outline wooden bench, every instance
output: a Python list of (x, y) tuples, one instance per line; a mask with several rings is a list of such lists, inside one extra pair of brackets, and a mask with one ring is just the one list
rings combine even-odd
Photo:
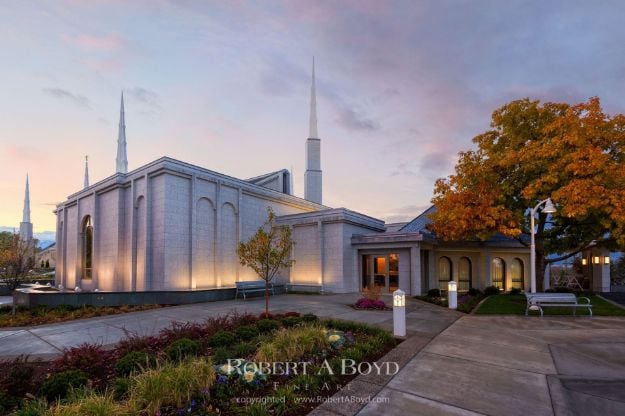
[[(588, 297), (577, 297), (572, 293), (526, 293), (527, 302), (525, 315), (528, 315), (530, 308), (537, 307), (540, 312), (540, 316), (543, 317), (543, 307), (569, 307), (573, 308), (573, 314), (575, 317), (577, 308), (583, 307), (588, 309), (590, 317), (592, 315), (592, 306)], [(578, 302), (582, 299), (586, 301), (583, 303)]]
[[(236, 282), (236, 289), (235, 298), (236, 300), (241, 292), (245, 301), (247, 293), (261, 292), (265, 292), (265, 283), (264, 279), (259, 281), (244, 281)], [(274, 289), (273, 283), (269, 281), (269, 291), (271, 294), (275, 294)]]

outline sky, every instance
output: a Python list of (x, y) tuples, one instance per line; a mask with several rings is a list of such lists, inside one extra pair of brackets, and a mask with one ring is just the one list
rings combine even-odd
[(82, 187), (85, 154), (89, 156), (91, 182), (96, 182), (114, 174), (120, 93), (124, 90), (130, 171), (164, 155), (237, 177), (247, 178), (283, 168), (293, 169), (295, 194), (303, 196), (304, 152), (307, 135), (312, 56), (316, 63), (319, 135), (321, 139), (324, 205), (347, 208), (392, 222), (409, 220), (429, 206), (435, 179), (451, 174), (459, 151), (473, 148), (471, 138), (489, 128), (490, 116), (497, 107), (521, 97), (576, 103), (598, 95), (606, 112), (625, 113), (625, 24), (625, 3), (618, 1), (385, 1), (381, 0), (197, 1), (100, 1), (0, 1), (0, 226), (17, 227), (21, 220), (26, 173), (30, 175), (32, 220), (35, 231), (55, 230), (54, 206)]

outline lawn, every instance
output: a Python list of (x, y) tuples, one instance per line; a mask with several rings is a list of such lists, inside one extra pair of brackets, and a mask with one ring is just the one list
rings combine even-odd
[[(501, 294), (488, 297), (481, 305), (475, 313), (485, 315), (495, 314), (508, 315), (525, 315), (526, 299), (523, 294), (517, 295)], [(614, 305), (595, 295), (591, 295), (590, 298), (594, 316), (625, 316), (625, 310)], [(564, 308), (550, 307), (544, 309), (544, 315), (573, 315), (572, 308), (562, 307)], [(577, 315), (581, 316), (589, 314), (586, 309), (581, 308), (577, 310)], [(531, 312), (532, 316), (539, 312)]]

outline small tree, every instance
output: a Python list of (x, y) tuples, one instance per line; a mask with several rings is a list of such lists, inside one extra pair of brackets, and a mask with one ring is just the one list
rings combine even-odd
[[(31, 239), (27, 241), (21, 239), (19, 234), (1, 233), (0, 240), (0, 280), (13, 292), (21, 283), (35, 265), (34, 252), (34, 248), (37, 240)], [(13, 314), (15, 314), (16, 306), (17, 305), (13, 304)]]
[(239, 244), (237, 251), (239, 259), (241, 265), (250, 267), (259, 277), (265, 281), (265, 315), (268, 316), (269, 310), (269, 284), (280, 269), (291, 267), (294, 262), (290, 257), (293, 243), (291, 230), (289, 227), (276, 225), (275, 220), (276, 216), (272, 209), (268, 207), (268, 217), (264, 224), (257, 231), (248, 242)]
[(50, 269), (50, 264), (49, 259), (46, 259), (45, 263), (45, 267), (46, 269)]

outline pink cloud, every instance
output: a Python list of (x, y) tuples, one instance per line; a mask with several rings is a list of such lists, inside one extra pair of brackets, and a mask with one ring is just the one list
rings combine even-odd
[(64, 39), (69, 42), (77, 45), (85, 50), (94, 51), (113, 51), (121, 49), (126, 44), (125, 39), (120, 35), (115, 33), (111, 33), (103, 36), (98, 36), (86, 34), (81, 34), (75, 37), (70, 37), (64, 36)]

